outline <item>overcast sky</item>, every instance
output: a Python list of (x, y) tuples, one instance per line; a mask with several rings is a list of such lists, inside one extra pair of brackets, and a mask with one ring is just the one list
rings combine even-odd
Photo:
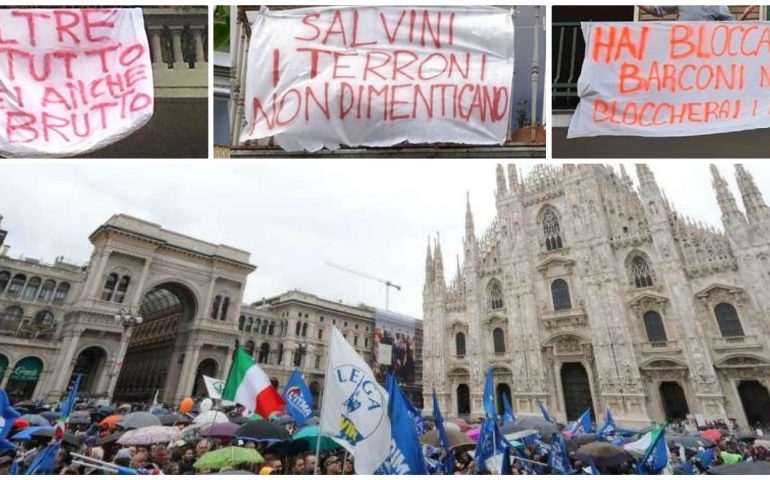
[[(87, 236), (114, 213), (125, 213), (158, 223), (168, 229), (216, 243), (223, 243), (251, 252), (251, 262), (259, 267), (248, 279), (245, 301), (253, 301), (297, 287), (327, 298), (384, 307), (384, 285), (326, 266), (327, 261), (402, 285), (403, 291), (391, 294), (391, 310), (422, 318), (422, 293), (427, 236), (440, 230), (446, 275), (452, 274), (464, 231), (465, 191), (469, 190), (478, 234), (482, 232), (494, 216), (495, 163), (487, 160), (310, 160), (172, 162), (168, 161), (72, 162), (7, 162), (0, 164), (0, 211), (13, 257), (26, 256), (50, 262), (61, 255), (84, 264), (92, 251)], [(658, 181), (680, 212), (720, 227), (720, 214), (711, 185), (707, 162), (696, 160), (665, 160), (651, 164)], [(766, 197), (770, 195), (770, 169), (759, 162), (747, 164)], [(720, 163), (720, 168), (737, 195), (732, 164)], [(518, 162), (526, 173), (534, 163)], [(627, 164), (634, 179), (633, 165)]]

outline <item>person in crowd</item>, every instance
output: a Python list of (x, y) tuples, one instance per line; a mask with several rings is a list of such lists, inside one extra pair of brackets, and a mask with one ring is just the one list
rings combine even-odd
[[(727, 5), (706, 5), (702, 6), (692, 5), (675, 5), (653, 6), (645, 6), (641, 5), (637, 7), (642, 11), (650, 15), (660, 18), (670, 14), (677, 14), (678, 21), (733, 21), (735, 18)], [(746, 20), (758, 6), (753, 5), (745, 8), (739, 17), (741, 21)]]

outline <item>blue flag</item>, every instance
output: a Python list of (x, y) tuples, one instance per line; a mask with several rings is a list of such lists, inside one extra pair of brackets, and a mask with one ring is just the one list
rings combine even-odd
[(443, 468), (443, 474), (448, 475), (454, 475), (455, 460), (454, 453), (450, 446), (450, 445), (444, 426), (444, 421), (440, 409), (436, 393), (434, 388), (433, 393), (433, 414), (440, 445), (442, 450), (442, 455), (444, 458), (442, 462)]
[(651, 443), (637, 464), (636, 473), (643, 475), (656, 475), (661, 473), (668, 465), (668, 449), (664, 439), (665, 425), (657, 427), (652, 433), (651, 438)]
[(517, 420), (516, 416), (514, 412), (507, 396), (505, 392), (502, 392), (502, 399), (504, 407), (503, 422), (506, 424), (511, 423), (515, 423)]
[(615, 443), (614, 442), (616, 438), (617, 432), (617, 428), (613, 417), (609, 408), (607, 408), (605, 414), (604, 422), (602, 426), (597, 430), (597, 437), (601, 440)]
[(2, 451), (15, 448), (14, 445), (6, 440), (9, 433), (13, 426), (13, 421), (21, 415), (11, 406), (11, 405), (6, 393), (3, 389), (0, 389), (0, 422), (3, 422), (0, 426), (0, 451)]
[(711, 448), (697, 454), (697, 457), (704, 469), (708, 469), (711, 465), (714, 460), (715, 456), (715, 452), (713, 448)]
[(32, 461), (26, 469), (23, 475), (49, 475), (53, 473), (55, 459), (60, 446), (61, 441), (57, 441), (56, 443), (47, 445), (34, 457)]
[(537, 403), (541, 411), (543, 417), (545, 421), (553, 423), (553, 421), (549, 413), (543, 403), (539, 400), (537, 400)]
[(414, 424), (417, 431), (418, 435), (422, 435), (426, 433), (427, 429), (423, 418), (419, 410), (417, 410), (406, 395), (404, 393), (403, 397), (408, 413)]
[(414, 422), (409, 413), (405, 396), (397, 383), (393, 374), (386, 373), (386, 384), (388, 392), (388, 413), (391, 424), (391, 437), (390, 452), (378, 472), (390, 475), (428, 475), (421, 448), (420, 441)]
[(486, 372), (486, 376), (485, 385), (483, 393), (483, 404), (485, 412), (487, 418), (497, 419), (497, 413), (495, 405), (493, 380), (492, 369), (488, 368)]
[(298, 427), (301, 427), (312, 415), (313, 398), (311, 393), (305, 382), (301, 372), (297, 369), (295, 369), (285, 387), (283, 394), (284, 399), (286, 403), (286, 410), (294, 419)]
[(481, 428), (477, 442), (476, 449), (474, 457), (476, 470), (476, 475), (487, 468), (485, 464), (488, 459), (493, 457), (504, 448), (504, 438), (500, 431), (494, 418), (488, 417), (484, 422)]
[(583, 413), (573, 425), (570, 431), (571, 435), (575, 435), (588, 434), (593, 432), (592, 424), (590, 415), (591, 411), (590, 408)]
[(511, 465), (510, 451), (510, 447), (506, 446), (504, 450), (502, 461), (501, 469), (499, 473), (501, 475), (512, 475), (513, 473)]
[(699, 473), (696, 469), (691, 461), (687, 461), (681, 465), (682, 472), (687, 475), (695, 475)]
[(567, 448), (563, 436), (558, 433), (553, 433), (551, 438), (550, 447), (550, 453), (548, 463), (553, 473), (563, 475), (568, 475), (573, 473), (573, 469), (570, 463)]

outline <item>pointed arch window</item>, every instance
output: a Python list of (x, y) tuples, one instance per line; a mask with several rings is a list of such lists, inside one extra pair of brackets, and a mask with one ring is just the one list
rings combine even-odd
[(659, 313), (655, 311), (646, 311), (643, 316), (644, 325), (648, 340), (651, 343), (661, 343), (667, 341), (667, 336), (662, 319)]
[(227, 318), (230, 302), (230, 297), (225, 297), (222, 303), (221, 313), (219, 319), (225, 321)]
[(489, 285), (487, 293), (488, 293), (488, 297), (489, 305), (492, 310), (499, 310), (504, 308), (503, 292), (499, 282), (494, 279)]
[(724, 337), (744, 337), (744, 332), (737, 311), (733, 305), (728, 303), (719, 303), (714, 309), (714, 311), (721, 334)]
[(636, 255), (631, 262), (631, 278), (636, 288), (652, 287), (652, 270), (646, 258), (640, 255)]
[(107, 278), (104, 285), (102, 294), (101, 299), (108, 302), (111, 301), (117, 285), (119, 278), (116, 273), (110, 273)]
[(121, 278), (117, 286), (114, 298), (114, 303), (123, 303), (128, 287), (130, 283), (130, 276), (124, 274)]
[(222, 296), (220, 295), (216, 295), (213, 302), (212, 307), (211, 316), (213, 319), (217, 319), (218, 317), (222, 301)]
[(566, 281), (562, 279), (557, 279), (552, 282), (551, 287), (553, 306), (555, 311), (570, 310), (572, 307), (569, 287)]
[(456, 350), (456, 354), (459, 358), (466, 355), (466, 351), (465, 334), (462, 332), (458, 332), (455, 337)]
[(495, 354), (505, 354), (505, 339), (504, 333), (502, 329), (498, 327), (493, 330), (493, 345)]
[(560, 226), (558, 217), (552, 209), (545, 210), (543, 217), (543, 226), (546, 249), (547, 251), (556, 250), (563, 248), (562, 239), (560, 233)]

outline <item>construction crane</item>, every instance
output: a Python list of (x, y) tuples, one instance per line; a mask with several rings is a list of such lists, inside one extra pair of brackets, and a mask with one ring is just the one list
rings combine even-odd
[(386, 288), (386, 292), (385, 309), (388, 310), (389, 308), (389, 296), (390, 288), (394, 288), (399, 291), (401, 290), (401, 286), (397, 285), (392, 282), (388, 280), (383, 280), (364, 273), (359, 272), (342, 266), (327, 262), (326, 261), (326, 265), (356, 275), (378, 282), (384, 284)]

